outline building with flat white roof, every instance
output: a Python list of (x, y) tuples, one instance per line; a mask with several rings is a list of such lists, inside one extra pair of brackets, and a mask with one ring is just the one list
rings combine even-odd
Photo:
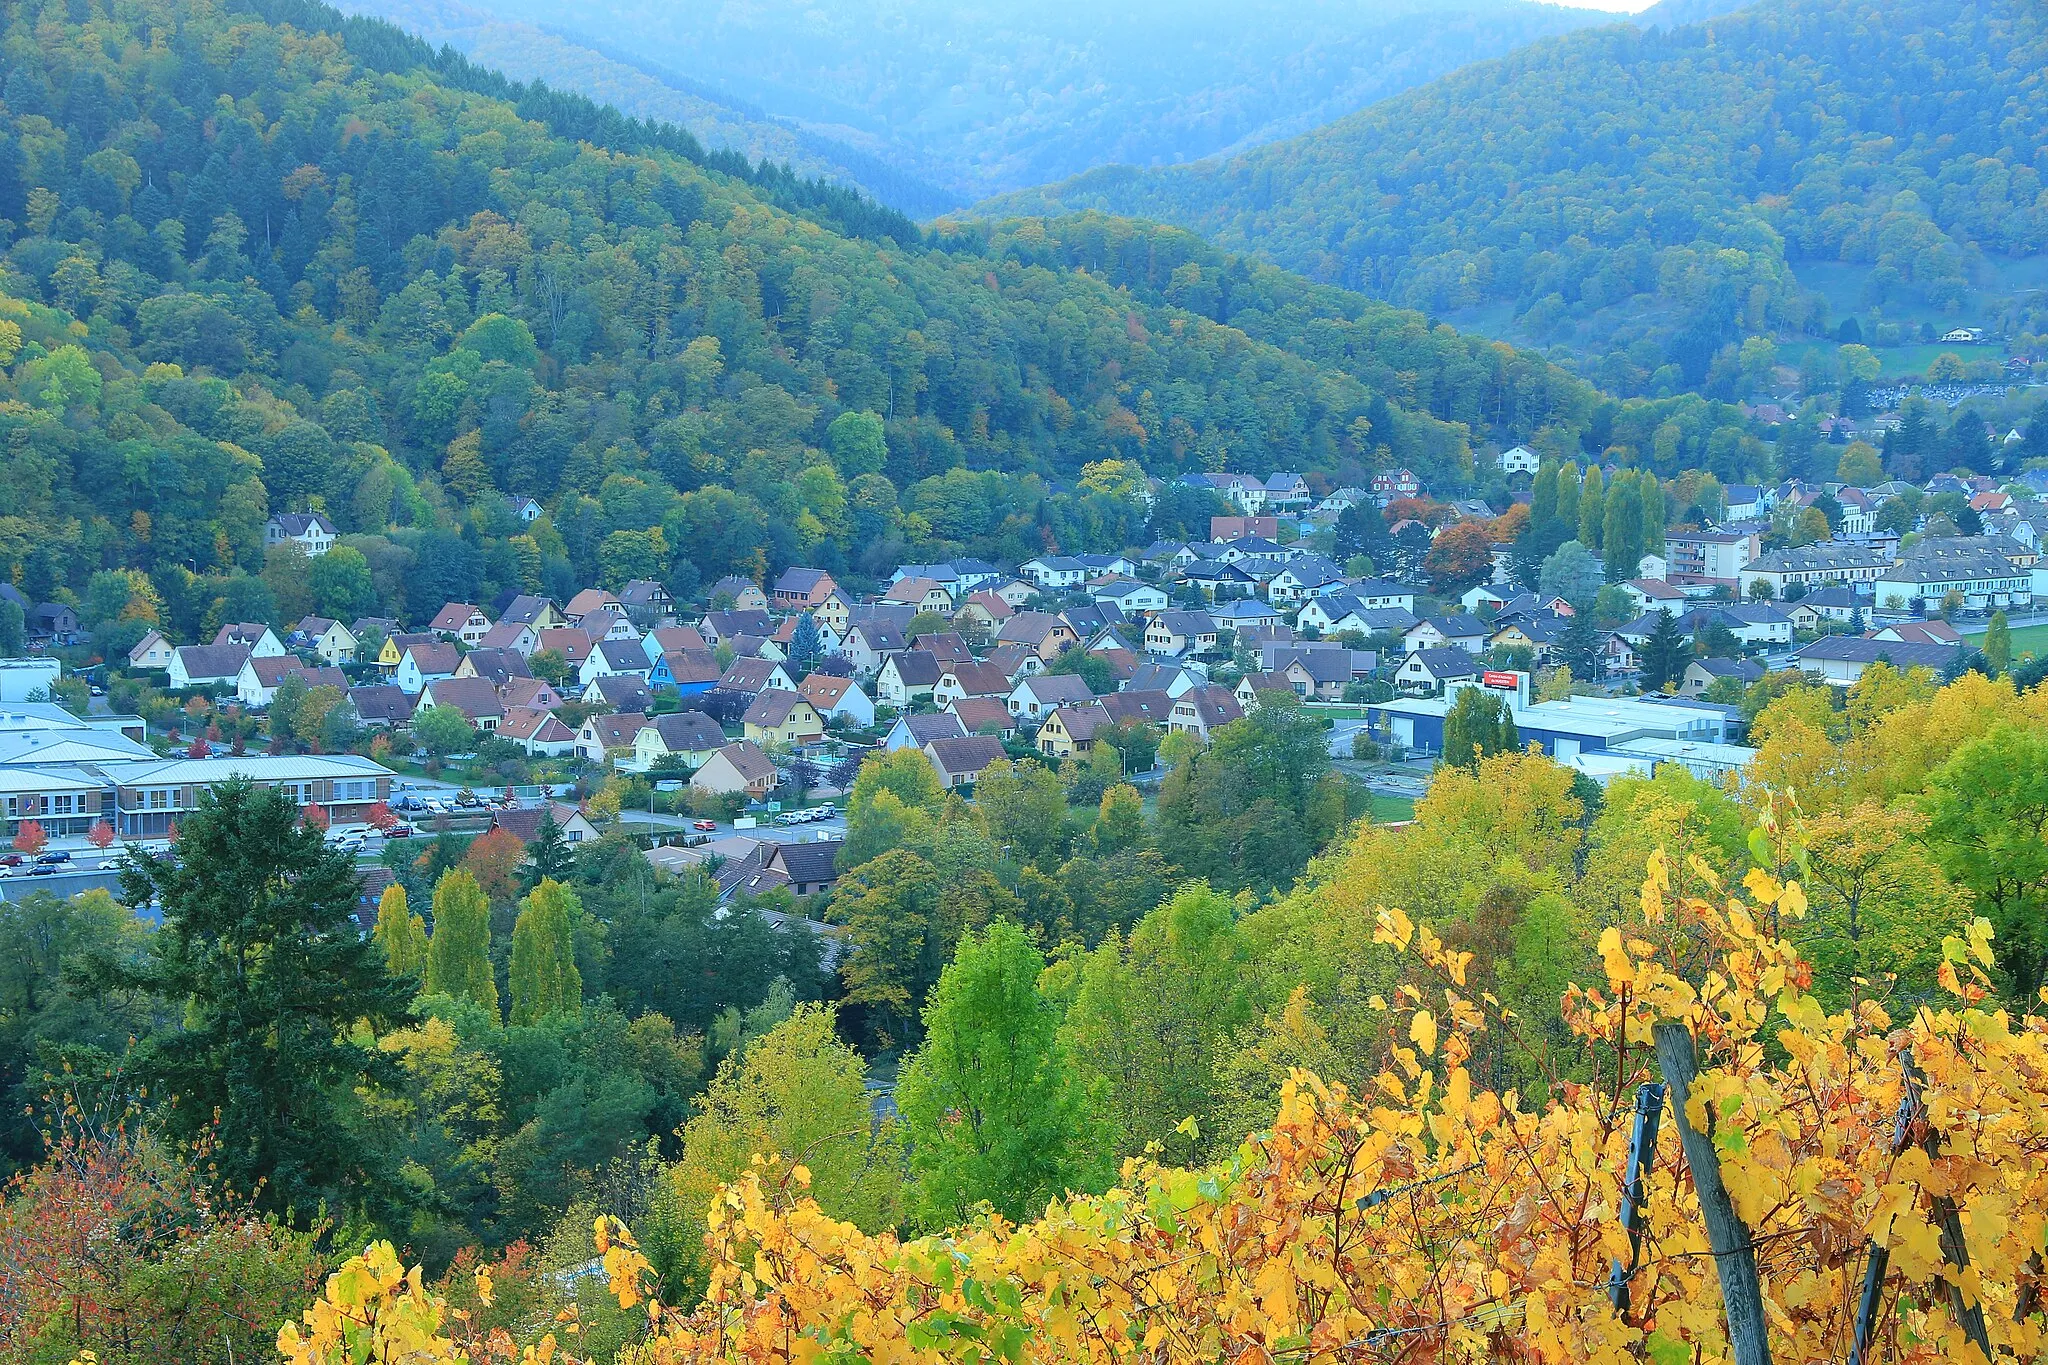
[[(1720, 764), (1725, 771), (1739, 769), (1753, 752), (1728, 742), (1733, 722), (1727, 709), (1678, 701), (1582, 696), (1533, 704), (1528, 701), (1527, 674), (1494, 674), (1495, 679), (1510, 676), (1519, 680), (1515, 688), (1490, 689), (1508, 696), (1517, 731), (1524, 745), (1534, 743), (1561, 763), (1570, 763), (1584, 753), (1634, 754), (1651, 762), (1694, 760), (1703, 770)], [(1443, 698), (1399, 698), (1365, 706), (1368, 724), (1409, 749), (1427, 753), (1442, 752), (1445, 716), (1466, 686), (1485, 686), (1481, 682), (1453, 683)]]

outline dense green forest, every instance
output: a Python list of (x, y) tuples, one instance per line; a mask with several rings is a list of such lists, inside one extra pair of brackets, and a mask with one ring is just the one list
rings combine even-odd
[(1538, 42), (1498, 61), (1477, 64), (1299, 138), (1203, 165), (1160, 170), (1098, 169), (1059, 186), (994, 201), (993, 213), (1098, 209), (1173, 222), (1308, 275), (1429, 311), (1575, 347), (1603, 388), (1621, 395), (1701, 387), (1737, 367), (1735, 349), (1746, 337), (1830, 334), (1837, 321), (1790, 269), (1803, 260), (1866, 266), (1858, 306), (1953, 308), (1988, 255), (2030, 256), (2048, 243), (2042, 184), (2048, 141), (2038, 84), (2048, 53), (2038, 8), (2015, 0), (1770, 0), (1730, 16), (1678, 27), (1611, 26)]
[[(1030, 5), (931, 0), (668, 4), (645, 0), (591, 0), (568, 9), (545, 0), (469, 0), (497, 18), (539, 26), (617, 57), (621, 49), (765, 108), (806, 130), (871, 152), (899, 171), (940, 185), (954, 197), (946, 208), (1112, 163), (1168, 164), (1228, 153), (1307, 130), (1464, 65), (1607, 17), (1596, 12), (1521, 0), (1347, 0), (1308, 6), (1272, 0), (1092, 5), (1069, 0)], [(359, 0), (352, 6), (410, 24), (439, 7), (431, 0)], [(501, 31), (490, 56), (511, 70), (546, 70), (538, 53)], [(615, 91), (594, 68), (580, 62), (549, 81), (610, 99)], [(890, 202), (917, 211), (891, 195), (892, 185), (864, 181)]]
[[(1476, 442), (1541, 439), (1568, 448), (1608, 439), (1593, 391), (1540, 360), (1222, 256), (1184, 234), (1108, 225), (1131, 248), (1108, 260), (1100, 223), (977, 236), (927, 246), (907, 221), (849, 193), (706, 151), (680, 129), (634, 122), (576, 97), (515, 85), (383, 25), (294, 0), (266, 0), (267, 23), (250, 5), (18, 6), (8, 10), (0, 178), (8, 348), (0, 570), (39, 601), (114, 567), (144, 570), (181, 637), (213, 618), (290, 617), (293, 608), (424, 617), (444, 602), (657, 574), (683, 595), (724, 573), (775, 571), (798, 559), (872, 575), (905, 558), (1111, 548), (1205, 524), (1211, 507), (1168, 498), (1147, 519), (1134, 476), (1205, 468), (1301, 468), (1326, 485), (1398, 461), (1447, 488), (1464, 483)], [(351, 549), (315, 588), (259, 579), (267, 513), (324, 508)], [(551, 514), (529, 526), (511, 514), (514, 496), (538, 497)]]
[(932, 182), (929, 171), (906, 170), (905, 149), (892, 149), (892, 161), (848, 142), (808, 130), (757, 105), (647, 57), (631, 44), (563, 30), (557, 23), (529, 23), (503, 19), (460, 0), (351, 0), (346, 11), (384, 16), (436, 46), (448, 44), (478, 64), (520, 81), (543, 81), (556, 88), (584, 95), (634, 117), (676, 124), (712, 147), (787, 166), (800, 175), (855, 186), (906, 213), (922, 219), (959, 205), (961, 197)]

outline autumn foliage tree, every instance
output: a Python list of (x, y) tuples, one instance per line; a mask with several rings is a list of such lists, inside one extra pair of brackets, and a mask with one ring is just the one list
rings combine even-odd
[[(903, 1360), (1589, 1362), (1864, 1359), (1905, 1364), (2039, 1357), (2048, 1344), (2042, 1249), (2048, 1230), (2048, 1019), (1989, 1006), (1994, 931), (1981, 919), (1941, 944), (1936, 998), (1895, 1015), (1867, 994), (1830, 1011), (1810, 991), (1811, 969), (1782, 931), (1806, 918), (1801, 838), (1772, 801), (1750, 841), (1753, 864), (1736, 895), (1701, 860), (1654, 853), (1635, 908), (1598, 936), (1596, 980), (1564, 993), (1565, 1046), (1533, 1049), (1550, 1077), (1541, 1100), (1481, 1087), (1467, 1065), (1492, 1034), (1527, 1026), (1468, 980), (1474, 957), (1393, 908), (1376, 911), (1373, 939), (1403, 966), (1399, 989), (1374, 997), (1385, 1063), (1360, 1093), (1296, 1069), (1270, 1123), (1212, 1166), (1180, 1170), (1135, 1157), (1106, 1195), (1057, 1197), (1019, 1224), (985, 1211), (941, 1236), (907, 1242), (827, 1217), (808, 1196), (802, 1162), (761, 1162), (722, 1189), (709, 1210), (709, 1288), (694, 1310), (648, 1305), (649, 1339), (633, 1358), (677, 1362), (791, 1361), (832, 1357)], [(378, 1244), (279, 1340), (293, 1365), (337, 1365), (367, 1325), (432, 1363), (457, 1359), (442, 1306)], [(650, 1268), (622, 1226), (601, 1218), (596, 1240), (622, 1307), (642, 1302)], [(1669, 1103), (1635, 1187), (1624, 1185), (1639, 1086)]]
[(12, 843), (13, 848), (17, 851), (30, 856), (38, 855), (47, 845), (47, 836), (41, 823), (33, 819), (19, 822)]

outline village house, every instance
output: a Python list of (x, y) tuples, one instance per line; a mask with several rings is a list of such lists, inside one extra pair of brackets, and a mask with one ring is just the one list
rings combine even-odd
[(1023, 679), (1008, 695), (1007, 704), (1011, 714), (1021, 720), (1038, 721), (1061, 705), (1086, 701), (1093, 695), (1084, 678), (1070, 674), (1040, 674)]
[(537, 635), (547, 630), (569, 624), (566, 617), (550, 599), (536, 595), (522, 594), (511, 598), (499, 616), (499, 623), (509, 622), (531, 626)]
[(553, 685), (542, 679), (513, 676), (500, 683), (500, 693), (507, 707), (523, 706), (552, 712), (564, 705), (565, 699)]
[(521, 622), (500, 621), (492, 626), (477, 642), (477, 647), (508, 651), (529, 658), (539, 649), (539, 634), (532, 626)]
[(886, 753), (911, 748), (921, 749), (933, 740), (960, 737), (968, 733), (959, 717), (952, 711), (899, 715), (884, 736), (881, 747)]
[(698, 623), (698, 630), (708, 644), (715, 647), (741, 636), (768, 637), (774, 630), (774, 620), (765, 610), (733, 609), (708, 612)]
[(531, 757), (560, 757), (575, 752), (577, 736), (558, 718), (549, 711), (532, 707), (508, 707), (495, 732), (498, 737), (516, 744)]
[(837, 586), (831, 575), (824, 570), (793, 566), (784, 570), (777, 580), (770, 594), (771, 605), (780, 610), (810, 610), (821, 606)]
[(1089, 577), (1089, 567), (1077, 557), (1048, 555), (1025, 560), (1019, 567), (1019, 574), (1042, 591), (1056, 591), (1080, 585)]
[(223, 645), (183, 646), (175, 649), (167, 670), (169, 687), (176, 691), (202, 690), (233, 687), (251, 653), (247, 645)]
[(919, 577), (902, 579), (891, 586), (880, 600), (885, 603), (907, 605), (920, 612), (929, 611), (943, 616), (950, 615), (953, 609), (952, 597), (944, 587), (931, 579)]
[(996, 635), (997, 642), (1011, 642), (1026, 645), (1044, 662), (1050, 663), (1067, 649), (1079, 643), (1076, 631), (1057, 617), (1043, 612), (1020, 612), (1001, 624)]
[(970, 735), (958, 738), (936, 739), (924, 745), (924, 751), (936, 772), (942, 787), (951, 790), (972, 786), (991, 763), (1007, 758), (1002, 741), (992, 736)]
[(427, 683), (452, 677), (460, 661), (460, 654), (453, 644), (437, 640), (430, 643), (418, 643), (405, 646), (392, 680), (409, 695), (418, 696)]
[(1205, 745), (1209, 742), (1215, 729), (1242, 717), (1243, 712), (1236, 699), (1228, 689), (1213, 684), (1191, 689), (1175, 700), (1167, 721), (1168, 732), (1192, 734)]
[(299, 675), (308, 688), (321, 685), (335, 686), (345, 693), (348, 687), (347, 679), (339, 670), (327, 667), (309, 668), (293, 656), (252, 656), (244, 662), (236, 678), (235, 695), (244, 705), (258, 709), (268, 707), (274, 699), (277, 688), (288, 676)]
[(348, 689), (347, 696), (363, 725), (372, 729), (408, 725), (415, 708), (412, 699), (396, 686), (387, 682), (354, 686)]
[(757, 799), (765, 798), (773, 792), (779, 779), (775, 766), (758, 745), (743, 740), (728, 744), (715, 751), (692, 775), (689, 785), (692, 791), (718, 796), (741, 794)]
[(823, 738), (822, 718), (800, 692), (794, 690), (768, 689), (759, 694), (743, 715), (742, 724), (745, 738), (761, 745), (776, 743), (795, 745), (814, 743)]
[(820, 673), (811, 673), (800, 682), (798, 690), (827, 724), (835, 722), (866, 728), (875, 722), (875, 710), (873, 702), (853, 679)]
[(1213, 650), (1217, 644), (1217, 628), (1212, 618), (1205, 613), (1181, 610), (1167, 610), (1154, 617), (1144, 629), (1143, 644), (1148, 653), (1172, 657)]
[(310, 559), (323, 556), (332, 549), (337, 538), (337, 529), (323, 514), (281, 513), (268, 518), (265, 528), (265, 547), (295, 545)]
[(245, 647), (255, 657), (276, 657), (286, 655), (289, 651), (267, 624), (253, 622), (236, 622), (222, 625), (216, 633), (211, 643), (216, 646), (232, 645)]
[(473, 604), (451, 602), (444, 605), (428, 624), (427, 631), (451, 639), (458, 639), (467, 646), (474, 647), (482, 643), (493, 624), (482, 610)]
[(163, 671), (169, 668), (174, 649), (159, 631), (150, 628), (128, 653), (128, 667), (132, 670), (148, 670)]
[(780, 662), (761, 658), (735, 658), (718, 681), (716, 689), (752, 698), (770, 689), (794, 692), (797, 688)]
[(700, 767), (729, 742), (723, 730), (707, 715), (693, 710), (653, 716), (635, 735), (631, 762), (622, 765), (644, 773), (656, 767), (682, 766), (694, 769)]
[[(769, 606), (768, 597), (754, 581), (737, 576), (725, 576), (712, 585), (707, 599), (719, 610), (731, 609), (766, 612)], [(726, 603), (724, 607), (717, 606), (722, 602)]]
[(1408, 654), (1395, 672), (1394, 683), (1401, 691), (1414, 695), (1440, 695), (1447, 683), (1478, 677), (1480, 669), (1475, 654), (1460, 648), (1437, 647), (1417, 650)]
[(639, 731), (650, 722), (648, 717), (639, 713), (614, 713), (587, 717), (577, 734), (576, 753), (592, 763), (603, 764), (613, 759), (626, 757), (634, 750)]
[(504, 715), (504, 706), (497, 690), (486, 678), (456, 678), (452, 676), (428, 682), (419, 693), (418, 707), (449, 707), (462, 713), (480, 731), (487, 734), (495, 732)]
[(649, 712), (653, 701), (652, 691), (646, 679), (630, 674), (607, 674), (595, 678), (577, 694), (580, 701), (609, 712)]
[(673, 613), (675, 602), (665, 586), (655, 580), (638, 579), (627, 582), (620, 590), (618, 600), (634, 623), (645, 631)]
[(942, 663), (940, 676), (932, 692), (933, 703), (942, 709), (963, 698), (976, 697), (1008, 698), (1013, 688), (1011, 680), (997, 667), (969, 661), (962, 663)]
[(964, 697), (949, 703), (945, 709), (959, 719), (962, 729), (969, 734), (991, 734), (1006, 738), (1016, 732), (1016, 722), (1008, 710), (1006, 698), (988, 697)]
[(906, 708), (919, 698), (931, 696), (940, 676), (940, 666), (934, 656), (925, 651), (904, 651), (892, 654), (884, 661), (876, 678), (877, 695), (880, 700), (899, 709)]
[(530, 845), (536, 840), (545, 817), (551, 814), (565, 842), (573, 847), (599, 838), (597, 830), (579, 808), (559, 802), (552, 802), (546, 807), (495, 810), (492, 819), (493, 826), (512, 834), (524, 845)]
[(601, 640), (594, 645), (584, 659), (578, 673), (578, 679), (586, 687), (598, 678), (613, 676), (629, 676), (645, 683), (653, 668), (638, 640)]

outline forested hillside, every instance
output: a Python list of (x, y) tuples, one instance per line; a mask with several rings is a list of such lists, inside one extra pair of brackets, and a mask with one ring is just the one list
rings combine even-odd
[[(1521, 0), (1345, 0), (1307, 6), (1278, 0), (1145, 0), (1108, 6), (1065, 0), (1029, 5), (932, 0), (671, 4), (655, 0), (589, 0), (568, 8), (547, 0), (470, 0), (478, 9), (655, 62), (732, 93), (816, 133), (872, 151), (903, 171), (944, 184), (958, 205), (1114, 162), (1170, 164), (1239, 150), (1307, 130), (1385, 96), (1544, 36), (1608, 20), (1596, 12)], [(410, 22), (422, 0), (358, 0), (357, 7)], [(599, 94), (566, 69), (550, 81)], [(517, 69), (532, 61), (499, 45), (496, 55)]]
[(1092, 208), (1174, 222), (1292, 269), (1439, 314), (1571, 345), (1593, 359), (1601, 386), (1625, 394), (1701, 385), (1748, 335), (1813, 333), (1831, 324), (1821, 303), (1793, 279), (1793, 261), (1845, 261), (1868, 267), (1864, 303), (1954, 304), (1985, 253), (2032, 254), (2048, 243), (2048, 203), (2041, 198), (2048, 132), (2039, 76), (2048, 60), (2039, 7), (2017, 0), (1770, 0), (1733, 15), (1670, 29), (1618, 25), (1547, 40), (1385, 101), (1312, 134), (1200, 166), (1147, 171), (1111, 167), (988, 206), (996, 214)]
[[(322, 507), (338, 524), (361, 572), (321, 608), (414, 616), (500, 591), (662, 575), (683, 595), (721, 574), (806, 562), (870, 573), (905, 558), (1122, 547), (1147, 532), (1131, 475), (1205, 467), (1302, 468), (1330, 478), (1398, 460), (1454, 487), (1469, 468), (1469, 442), (1590, 433), (1591, 391), (1548, 365), (1363, 300), (1343, 299), (1345, 352), (1320, 361), (1289, 351), (1337, 296), (1284, 299), (1292, 285), (1175, 236), (1231, 286), (1234, 310), (1270, 291), (1274, 316), (1257, 340), (1132, 278), (1133, 294), (1057, 253), (927, 248), (906, 220), (850, 194), (706, 152), (679, 129), (636, 123), (579, 98), (520, 87), (380, 24), (290, 0), (232, 5), (160, 2), (82, 25), (64, 3), (10, 8), (0, 156), (9, 381), (0, 570), (38, 599), (113, 565), (148, 571), (181, 634), (222, 610), (268, 618), (279, 586), (258, 582), (266, 513)], [(551, 515), (529, 526), (512, 517), (510, 497), (537, 497)], [(1087, 463), (1130, 462), (1087, 485), (1071, 483)]]
[(926, 172), (903, 168), (916, 162), (898, 153), (892, 162), (842, 141), (820, 135), (636, 51), (630, 43), (565, 33), (558, 22), (543, 24), (506, 20), (460, 0), (349, 0), (347, 12), (383, 16), (436, 45), (448, 44), (475, 62), (519, 81), (543, 81), (554, 88), (579, 93), (634, 117), (672, 123), (689, 131), (709, 146), (788, 166), (797, 173), (855, 186), (911, 216), (926, 218), (958, 205), (960, 196), (931, 183)]

